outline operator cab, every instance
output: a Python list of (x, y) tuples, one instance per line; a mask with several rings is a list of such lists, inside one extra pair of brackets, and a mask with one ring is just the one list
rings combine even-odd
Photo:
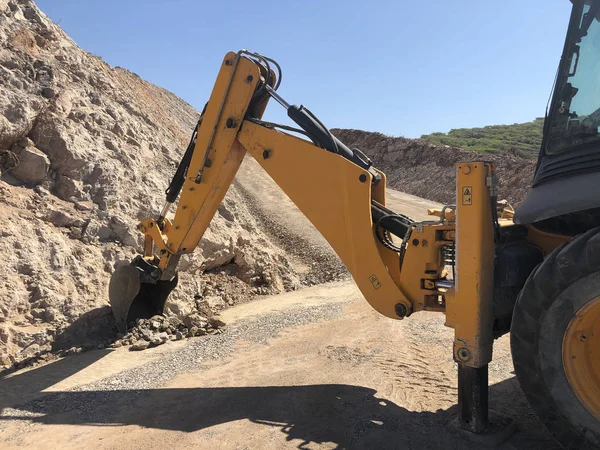
[(573, 235), (587, 230), (600, 223), (600, 50), (600, 0), (572, 0), (573, 7), (565, 44), (550, 105), (546, 115), (542, 144), (532, 188), (515, 215), (515, 222), (521, 224), (534, 224), (545, 231)]

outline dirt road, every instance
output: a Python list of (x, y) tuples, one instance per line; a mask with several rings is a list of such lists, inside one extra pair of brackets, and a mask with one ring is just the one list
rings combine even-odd
[[(183, 343), (174, 343), (138, 354), (124, 350), (100, 350), (78, 355), (4, 379), (0, 385), (0, 448), (194, 448), (219, 449), (342, 448), (480, 448), (456, 435), (449, 425), (455, 415), (456, 373), (451, 357), (452, 331), (444, 327), (442, 315), (421, 312), (404, 321), (389, 320), (372, 311), (351, 282), (337, 282), (269, 298), (232, 308), (224, 314), (230, 325), (226, 333)], [(507, 338), (496, 343), (495, 360), (490, 368), (491, 406), (517, 419), (517, 433), (500, 448), (554, 448), (551, 439), (531, 413), (512, 373)]]

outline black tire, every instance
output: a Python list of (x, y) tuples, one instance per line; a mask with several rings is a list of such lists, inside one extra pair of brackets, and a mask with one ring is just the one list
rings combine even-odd
[(531, 406), (539, 418), (562, 446), (568, 449), (600, 449), (600, 423), (579, 400), (569, 384), (564, 371), (562, 359), (562, 344), (565, 331), (574, 314), (584, 305), (600, 295), (600, 228), (595, 228), (579, 236), (572, 241), (557, 248), (537, 267), (529, 277), (516, 302), (511, 328), (511, 346), (514, 368), (522, 389), (526, 395)]

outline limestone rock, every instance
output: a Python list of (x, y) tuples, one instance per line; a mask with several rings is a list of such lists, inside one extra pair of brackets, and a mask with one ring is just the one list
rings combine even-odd
[(7, 171), (11, 171), (15, 169), (19, 165), (20, 161), (18, 157), (14, 152), (7, 150), (0, 150), (0, 173)]
[(5, 353), (5, 354), (0, 355), (0, 367), (7, 367), (11, 366), (13, 361), (12, 360), (9, 355)]
[(199, 328), (206, 327), (208, 324), (208, 319), (204, 317), (197, 313), (193, 313), (183, 318), (183, 322), (188, 329), (190, 329), (194, 327)]
[(153, 336), (150, 342), (150, 343), (155, 346), (161, 345), (165, 343), (169, 340), (169, 336), (166, 332), (162, 332), (154, 335)]
[(85, 195), (82, 189), (82, 182), (68, 177), (63, 175), (60, 175), (57, 180), (55, 185), (55, 189), (57, 196), (64, 200), (71, 201), (76, 201), (84, 198)]
[(63, 227), (82, 226), (84, 222), (83, 220), (75, 216), (61, 210), (51, 210), (45, 219), (50, 222), (54, 225), (58, 227)]
[(13, 147), (13, 152), (19, 157), (19, 164), (11, 171), (12, 175), (24, 182), (35, 184), (43, 182), (47, 177), (50, 166), (50, 162), (47, 156), (41, 151), (34, 146), (22, 147), (17, 145)]
[(94, 203), (90, 201), (79, 201), (74, 204), (74, 205), (77, 210), (85, 212), (93, 211), (94, 209)]
[(193, 312), (194, 308), (194, 301), (187, 296), (178, 296), (175, 292), (169, 296), (165, 305), (165, 310), (166, 312), (175, 316), (178, 318), (182, 318), (189, 314)]
[(133, 247), (137, 246), (138, 240), (142, 236), (134, 229), (132, 229), (126, 221), (121, 218), (117, 216), (110, 217), (110, 227), (113, 232), (118, 239), (125, 245), (131, 246)]
[(223, 300), (221, 296), (214, 295), (210, 295), (212, 296), (209, 296), (204, 299), (210, 308), (213, 310), (222, 308), (226, 306), (226, 304)]
[(218, 316), (214, 316), (208, 319), (208, 320), (212, 328), (219, 328), (224, 326), (226, 325)]
[(147, 349), (150, 345), (150, 342), (144, 340), (140, 340), (132, 344), (130, 348), (131, 351), (139, 351)]

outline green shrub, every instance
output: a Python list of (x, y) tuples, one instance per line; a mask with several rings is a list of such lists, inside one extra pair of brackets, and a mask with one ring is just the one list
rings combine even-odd
[(536, 158), (541, 144), (544, 120), (543, 118), (538, 118), (531, 122), (508, 125), (496, 125), (479, 128), (469, 128), (453, 129), (446, 133), (437, 132), (421, 136), (421, 138), (435, 145), (445, 145), (463, 148), (474, 151), (497, 154), (508, 153), (515, 155), (522, 155), (528, 158)]

